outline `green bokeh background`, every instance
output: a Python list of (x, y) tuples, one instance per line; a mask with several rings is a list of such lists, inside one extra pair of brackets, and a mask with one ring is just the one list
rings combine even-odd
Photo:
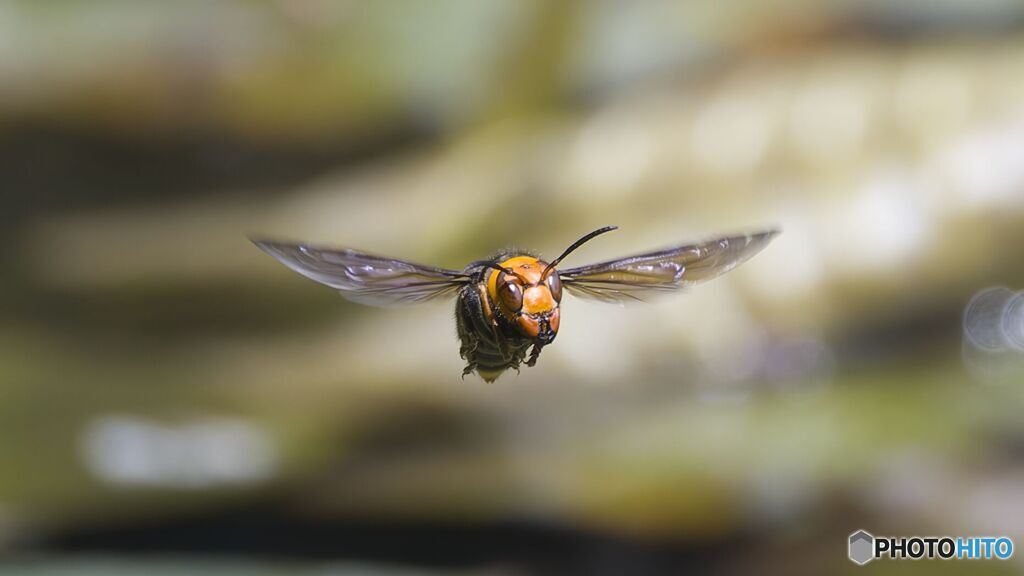
[[(1024, 545), (1024, 370), (1019, 349), (980, 350), (963, 332), (964, 311), (971, 297), (992, 286), (1024, 287), (1024, 8), (1012, 1), (559, 2), (27, 1), (0, 2), (0, 297), (0, 574), (318, 574), (965, 573), (962, 563), (878, 561), (863, 569), (846, 560), (846, 535), (860, 528), (891, 535), (1009, 535)], [(352, 247), (454, 268), (510, 245), (553, 255), (584, 232), (609, 223), (621, 228), (572, 254), (575, 265), (712, 235), (778, 225), (785, 233), (747, 265), (685, 295), (623, 308), (567, 299), (560, 334), (537, 366), (487, 384), (462, 374), (450, 302), (397, 309), (363, 308), (285, 270), (245, 239), (256, 233)], [(970, 563), (971, 574), (1019, 574), (1019, 555), (1013, 560)]]

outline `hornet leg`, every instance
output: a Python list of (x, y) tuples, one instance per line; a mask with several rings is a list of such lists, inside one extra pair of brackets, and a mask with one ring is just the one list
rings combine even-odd
[(534, 344), (532, 348), (530, 356), (526, 363), (527, 367), (533, 367), (536, 363), (538, 359), (542, 349), (541, 345)]

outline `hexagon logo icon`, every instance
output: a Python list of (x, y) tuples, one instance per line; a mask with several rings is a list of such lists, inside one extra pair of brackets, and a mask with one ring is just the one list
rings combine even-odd
[(859, 565), (863, 565), (873, 559), (874, 555), (873, 548), (873, 543), (874, 537), (869, 533), (863, 530), (859, 530), (849, 535), (848, 546), (848, 553), (849, 559)]

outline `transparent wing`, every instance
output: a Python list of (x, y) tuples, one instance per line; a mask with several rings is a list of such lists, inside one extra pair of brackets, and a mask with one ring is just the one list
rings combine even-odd
[(677, 290), (721, 275), (749, 259), (765, 247), (779, 231), (773, 230), (758, 233), (718, 238), (694, 244), (680, 246), (605, 262), (559, 271), (562, 283), (569, 292), (579, 296), (609, 302), (622, 302), (632, 300), (643, 300), (643, 296), (658, 292)]
[(257, 246), (291, 269), (317, 282), (339, 290), (345, 298), (363, 304), (382, 306), (417, 303), (444, 296), (452, 295), (469, 281), (469, 277), (463, 273), (447, 269), (421, 265), (397, 259), (376, 256), (350, 249), (331, 249), (295, 243), (252, 239)]

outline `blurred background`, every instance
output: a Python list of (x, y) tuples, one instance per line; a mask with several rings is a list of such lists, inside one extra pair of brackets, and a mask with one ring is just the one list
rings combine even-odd
[[(395, 575), (965, 573), (964, 563), (879, 561), (861, 569), (846, 559), (846, 536), (861, 528), (878, 535), (1008, 535), (1024, 546), (1024, 170), (1024, 6), (1013, 0), (584, 2), (439, 0), (435, 2), (8, 0), (0, 2), (0, 344), (0, 574)], [(552, 256), (585, 232), (610, 223), (621, 227), (572, 254), (568, 266), (705, 237), (777, 225), (786, 232), (737, 272), (681, 295), (623, 308), (567, 298), (559, 337), (536, 366), (488, 385), (461, 372), (451, 301), (399, 309), (365, 309), (287, 270), (247, 242), (252, 233), (353, 247), (455, 269), (508, 245)], [(1011, 561), (970, 562), (971, 574), (1020, 574), (1020, 551)]]

